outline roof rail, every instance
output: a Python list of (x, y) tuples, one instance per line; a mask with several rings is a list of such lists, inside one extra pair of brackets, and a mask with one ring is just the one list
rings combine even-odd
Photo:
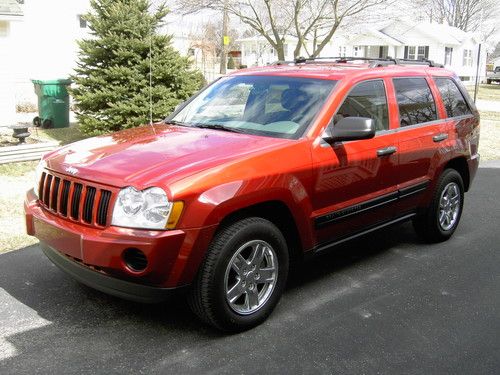
[(350, 61), (365, 61), (369, 62), (369, 67), (373, 68), (377, 67), (381, 67), (391, 65), (425, 65), (431, 67), (437, 67), (441, 68), (445, 67), (441, 64), (434, 63), (432, 60), (425, 59), (415, 60), (396, 58), (389, 57), (383, 58), (374, 58), (350, 56), (350, 57), (343, 56), (337, 57), (311, 57), (307, 58), (303, 57), (299, 57), (295, 59), (295, 64), (305, 64), (310, 63), (321, 62), (321, 60), (332, 60), (336, 63), (346, 63)]

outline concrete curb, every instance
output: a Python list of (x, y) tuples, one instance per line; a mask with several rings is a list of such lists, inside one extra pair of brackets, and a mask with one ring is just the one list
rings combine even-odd
[(486, 161), (481, 161), (479, 165), (479, 168), (500, 168), (500, 160), (490, 160)]

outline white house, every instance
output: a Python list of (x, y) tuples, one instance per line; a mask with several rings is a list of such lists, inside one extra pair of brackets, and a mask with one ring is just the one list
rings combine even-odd
[[(337, 33), (321, 52), (320, 57), (330, 57), (347, 56), (377, 58), (386, 57), (402, 58), (416, 60), (426, 58), (442, 64), (456, 72), (464, 82), (474, 82), (477, 67), (479, 40), (475, 35), (447, 25), (427, 22), (413, 23), (405, 21), (394, 21), (378, 29), (366, 27), (355, 34)], [(278, 60), (274, 50), (263, 37), (257, 36), (239, 40), (241, 47), (243, 64), (250, 66), (270, 64)], [(297, 39), (289, 36), (285, 41), (285, 60), (293, 60), (293, 52)], [(485, 69), (486, 53), (481, 53), (479, 76), (484, 79), (485, 75)]]
[[(31, 79), (43, 79), (66, 78), (71, 74), (75, 66), (76, 56), (78, 48), (76, 40), (86, 36), (89, 30), (81, 15), (88, 11), (89, 0), (44, 0), (0, 0), (0, 126), (13, 124), (15, 113), (15, 105), (23, 102), (36, 103), (36, 97)], [(10, 9), (11, 14), (5, 14), (4, 9)]]
[(7, 125), (11, 124), (15, 116), (15, 99), (12, 94), (14, 89), (14, 79), (12, 72), (16, 64), (16, 58), (11, 52), (15, 49), (16, 35), (16, 24), (22, 22), (23, 18), (23, 13), (21, 8), (15, 0), (0, 0), (0, 125)]
[[(276, 62), (278, 59), (276, 50), (274, 49), (264, 37), (260, 36), (254, 36), (236, 40), (241, 49), (241, 64), (248, 67), (257, 66), (264, 66)], [(297, 42), (297, 38), (288, 35), (284, 40), (284, 53), (286, 61), (294, 61), (294, 52)]]
[[(423, 22), (417, 23), (402, 21), (395, 21), (383, 27), (376, 29), (367, 29), (348, 39), (348, 47), (353, 56), (368, 57), (384, 57), (388, 56), (416, 60), (424, 58), (440, 63), (453, 70), (465, 83), (474, 82), (477, 68), (479, 45), (480, 41), (476, 35), (465, 32), (457, 28), (443, 24)], [(479, 59), (479, 76), (484, 79), (486, 72), (486, 54), (484, 50)]]

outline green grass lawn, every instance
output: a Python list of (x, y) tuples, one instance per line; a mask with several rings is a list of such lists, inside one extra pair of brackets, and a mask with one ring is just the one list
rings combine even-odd
[[(38, 161), (25, 162), (5, 164), (0, 164), (0, 180), (5, 188), (0, 193), (0, 253), (18, 249), (36, 243), (36, 238), (25, 235), (25, 226), (23, 210), (23, 203), (26, 191), (32, 187), (34, 182), (34, 170)], [(41, 129), (37, 128), (31, 129), (31, 138), (41, 141), (56, 141), (63, 145), (77, 141), (87, 137), (76, 127), (69, 128), (47, 129)]]
[[(477, 99), (484, 100), (491, 100), (500, 101), (500, 85), (496, 84), (480, 84), (478, 88)], [(471, 97), (474, 98), (474, 85), (466, 87)]]
[(65, 128), (45, 129), (35, 128), (31, 129), (31, 137), (32, 137), (41, 141), (58, 141), (61, 145), (65, 145), (86, 138), (87, 136), (81, 132), (77, 126), (71, 126), (73, 127)]
[[(486, 111), (480, 111), (481, 121), (481, 131), (479, 151), (481, 155), (481, 160), (496, 160), (500, 159), (500, 112)], [(500, 110), (500, 85), (484, 84), (480, 84), (477, 97), (480, 100), (497, 101), (499, 110)], [(469, 92), (473, 98), (474, 87), (468, 87)]]
[(24, 162), (20, 163), (16, 163), (0, 165), (0, 180), (5, 188), (1, 190), (0, 195), (0, 253), (21, 248), (37, 242), (35, 238), (26, 235), (23, 211), (23, 204), (25, 193), (34, 183), (34, 168), (38, 162)]

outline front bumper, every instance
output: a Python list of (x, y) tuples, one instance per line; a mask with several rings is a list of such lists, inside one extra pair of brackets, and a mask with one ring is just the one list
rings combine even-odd
[(139, 284), (109, 276), (105, 274), (98, 272), (80, 264), (59, 252), (46, 244), (42, 243), (40, 245), (45, 254), (55, 265), (81, 283), (98, 290), (111, 295), (136, 302), (147, 303), (152, 303), (164, 301), (174, 294), (185, 288), (162, 288)]
[[(164, 294), (161, 290), (183, 287), (190, 284), (194, 278), (215, 230), (215, 226), (189, 229), (157, 231), (115, 227), (97, 228), (64, 218), (54, 214), (40, 205), (32, 190), (27, 193), (24, 204), (27, 233), (38, 238), (47, 256), (55, 263), (80, 281), (97, 289), (126, 298), (130, 284), (134, 284), (148, 295)], [(145, 269), (137, 271), (128, 267), (122, 254), (129, 248), (139, 249), (147, 258), (147, 265)], [(133, 300), (151, 299), (140, 295)]]

